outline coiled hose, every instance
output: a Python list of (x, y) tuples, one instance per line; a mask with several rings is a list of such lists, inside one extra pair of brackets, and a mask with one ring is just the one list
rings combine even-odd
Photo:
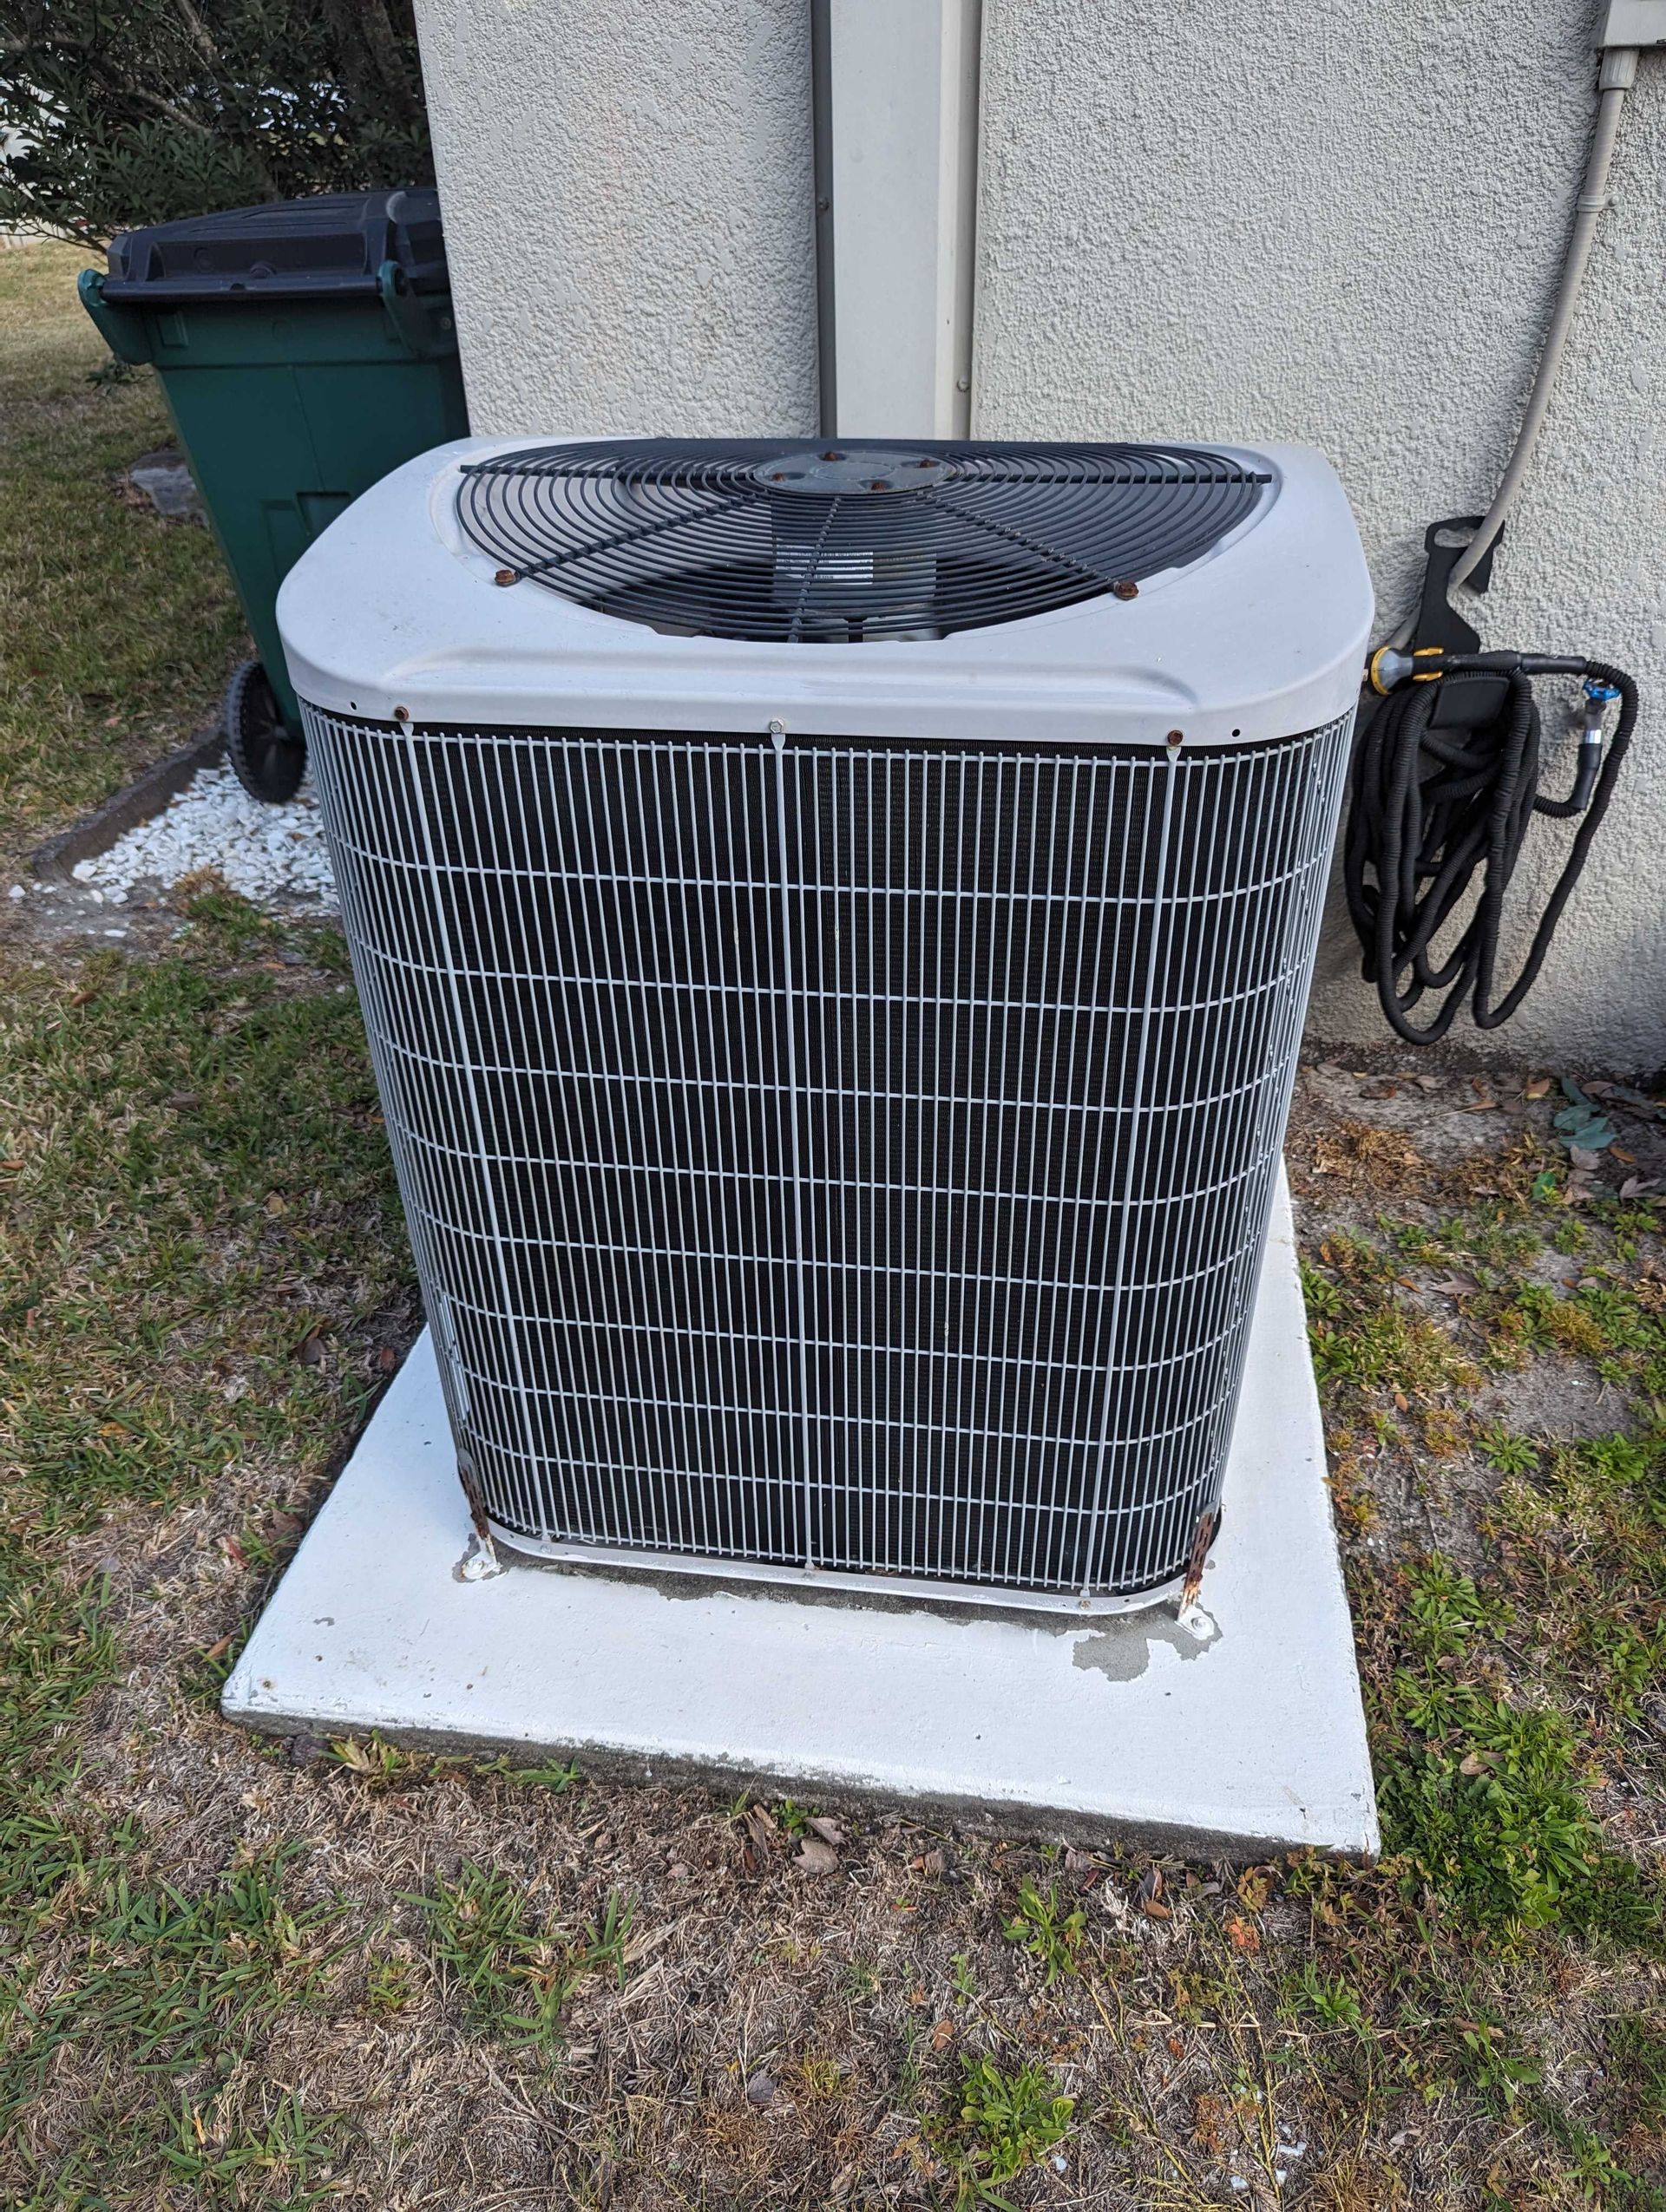
[[(1420, 1045), (1441, 1039), (1467, 999), (1478, 1028), (1493, 1030), (1512, 1017), (1534, 984), (1607, 808), (1637, 718), (1637, 690), (1630, 674), (1603, 664), (1558, 657), (1440, 655), (1438, 671), (1393, 690), (1361, 732), (1351, 770), (1352, 801), (1344, 849), (1344, 882), (1349, 913), (1364, 951), (1362, 974), (1374, 984), (1385, 1017), (1400, 1037)], [(1504, 899), (1532, 815), (1583, 818), (1517, 980), (1495, 1005), (1493, 993)], [(1591, 709), (1576, 785), (1565, 801), (1538, 793), (1541, 722), (1531, 677), (1549, 672), (1584, 675)], [(1432, 726), (1438, 705), (1448, 686), (1503, 676), (1508, 684), (1502, 707), (1488, 719), (1466, 728)], [(1479, 893), (1473, 912), (1445, 958), (1437, 962), (1429, 949), (1479, 872)], [(1432, 1022), (1420, 1029), (1407, 1020), (1408, 1011), (1430, 992), (1446, 993)], [(1604, 750), (1600, 743), (1601, 701), (1619, 699), (1617, 725)]]

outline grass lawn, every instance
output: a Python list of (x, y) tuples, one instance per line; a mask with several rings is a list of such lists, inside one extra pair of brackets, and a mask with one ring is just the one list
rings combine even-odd
[(143, 452), (174, 438), (152, 373), (116, 365), (80, 304), (74, 280), (89, 254), (62, 244), (0, 249), (0, 835), (43, 826), (108, 795), (147, 762), (182, 743), (214, 705), (233, 664), (244, 651), (242, 616), (213, 545), (201, 528), (170, 525), (115, 496), (120, 473)]
[[(341, 944), (331, 931), (267, 918), (208, 887), (179, 895), (176, 926), (115, 951), (38, 939), (14, 906), (0, 926), (0, 2203), (11, 2208), (633, 2208), (896, 2207), (1610, 2207), (1666, 2212), (1666, 1208), (1650, 1184), (1666, 1129), (1643, 1103), (1615, 1107), (1634, 1160), (1575, 1182), (1537, 1082), (1367, 1079), (1323, 1065), (1305, 1077), (1290, 1149), (1387, 1848), (1370, 1870), (1295, 1859), (1243, 1869), (929, 1830), (871, 1809), (759, 1803), (410, 1755), (374, 1741), (264, 1743), (223, 1725), (215, 1698), (240, 1639), (417, 1320), (410, 1270)], [(180, 740), (209, 706), (237, 647), (238, 618), (206, 535), (123, 506), (113, 480), (164, 428), (149, 382), (89, 383), (101, 349), (73, 300), (71, 252), (0, 252), (0, 821), (15, 849)], [(833, 1814), (836, 1869), (812, 1877), (794, 1862), (809, 1820)]]

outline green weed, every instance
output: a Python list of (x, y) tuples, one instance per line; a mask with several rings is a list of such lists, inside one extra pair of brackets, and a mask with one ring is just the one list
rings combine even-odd
[(1485, 1461), (1500, 1473), (1512, 1475), (1531, 1472), (1538, 1463), (1538, 1450), (1530, 1439), (1512, 1434), (1499, 1426), (1480, 1428), (1476, 1436), (1477, 1449)]
[(1579, 1792), (1577, 1747), (1565, 1716), (1554, 1708), (1517, 1706), (1476, 1674), (1474, 1646), (1502, 1617), (1497, 1604), (1444, 1561), (1435, 1561), (1409, 1577), (1408, 1661), (1393, 1678), (1397, 1731), (1381, 1744), (1379, 1796), (1387, 1849), (1409, 1860), (1462, 1919), (1506, 1935), (1551, 1924), (1636, 1938), (1658, 1927), (1661, 1910), (1633, 1862), (1608, 1849)]
[(950, 2113), (928, 2129), (928, 2140), (951, 2176), (956, 2206), (1008, 2207), (998, 2191), (1060, 2142), (1071, 2127), (1075, 2099), (1058, 2094), (1057, 2084), (1044, 2067), (1032, 2063), (1007, 2074), (991, 2058), (963, 2056), (962, 2082)]
[(1007, 1940), (1020, 1946), (1044, 1967), (1048, 1986), (1063, 1974), (1074, 1975), (1078, 1970), (1078, 1956), (1086, 1925), (1086, 1915), (1079, 1907), (1066, 1909), (1061, 1904), (1055, 1884), (1049, 1886), (1045, 1897), (1033, 1882), (1026, 1882), (1020, 1886), (1017, 1912), (1002, 1930)]
[(1342, 1976), (1325, 1976), (1312, 1961), (1307, 1962), (1294, 1984), (1289, 2000), (1290, 2009), (1295, 2018), (1309, 2017), (1324, 2028), (1363, 2036), (1366, 2031), (1366, 2019), (1357, 1990)]

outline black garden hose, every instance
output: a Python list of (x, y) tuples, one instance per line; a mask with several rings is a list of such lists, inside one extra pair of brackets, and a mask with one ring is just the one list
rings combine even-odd
[[(1497, 1029), (1516, 1012), (1536, 979), (1609, 803), (1637, 717), (1637, 686), (1626, 672), (1595, 661), (1508, 654), (1420, 654), (1402, 660), (1416, 680), (1400, 682), (1361, 730), (1352, 767), (1350, 813), (1344, 847), (1344, 881), (1349, 913), (1364, 951), (1362, 974), (1374, 984), (1386, 1018), (1402, 1039), (1422, 1045), (1443, 1037), (1466, 999), (1479, 1029)], [(1535, 812), (1559, 818), (1583, 816), (1564, 866), (1545, 906), (1518, 978), (1498, 1003), (1492, 1004), (1503, 901), (1532, 817)], [(1567, 800), (1539, 795), (1541, 719), (1531, 678), (1550, 672), (1585, 676), (1591, 708), (1578, 776)], [(1435, 726), (1439, 704), (1453, 685), (1505, 678), (1502, 704), (1488, 719), (1466, 726)], [(1470, 888), (1479, 869), (1480, 892), (1472, 916), (1438, 965), (1429, 947)], [(1415, 1027), (1407, 1017), (1427, 991), (1446, 993), (1429, 1025)], [(1599, 739), (1603, 702), (1618, 697), (1618, 724), (1604, 749)]]

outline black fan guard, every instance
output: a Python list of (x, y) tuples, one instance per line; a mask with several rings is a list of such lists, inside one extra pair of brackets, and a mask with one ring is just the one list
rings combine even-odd
[(1118, 444), (634, 440), (528, 448), (464, 466), (458, 515), (467, 536), (498, 565), (500, 582), (535, 581), (583, 605), (675, 633), (762, 641), (821, 643), (928, 638), (1014, 620), (1110, 592), (1131, 598), (1139, 580), (1199, 559), (1254, 510), (1269, 475), (1204, 448)]

